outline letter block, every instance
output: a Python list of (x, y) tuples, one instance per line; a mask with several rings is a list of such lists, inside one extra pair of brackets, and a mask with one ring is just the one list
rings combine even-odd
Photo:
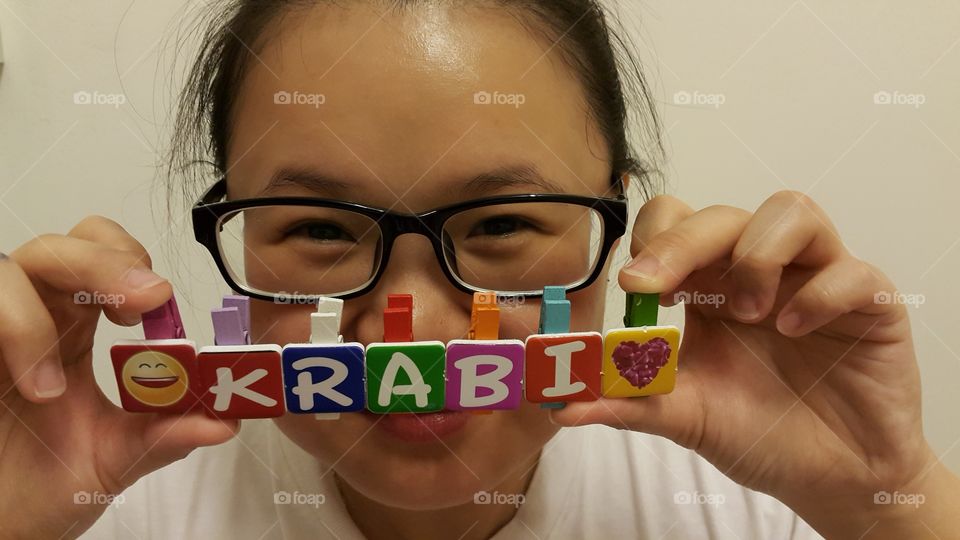
[(678, 356), (680, 333), (678, 327), (668, 326), (648, 326), (641, 327), (614, 329), (607, 332), (604, 339), (603, 370), (603, 388), (602, 393), (604, 397), (634, 397), (670, 393), (674, 389), (678, 366)]
[(334, 344), (291, 344), (284, 347), (282, 360), (287, 408), (290, 412), (298, 414), (315, 413), (334, 413), (359, 411), (365, 408), (364, 369), (364, 347), (358, 343)]
[(280, 361), (280, 346), (265, 344), (261, 345), (210, 346), (201, 348), (198, 357), (200, 378), (206, 390), (201, 397), (207, 415), (216, 418), (266, 418), (282, 416), (285, 411), (282, 372)]
[(562, 334), (541, 334), (529, 336), (526, 341), (525, 370), (525, 393), (527, 401), (538, 403), (581, 401), (593, 401), (599, 399), (601, 387), (601, 357), (603, 346), (603, 337), (597, 332), (583, 332)]
[(132, 412), (160, 412), (183, 413), (188, 411), (197, 403), (203, 387), (198, 377), (196, 348), (193, 341), (185, 339), (151, 339), (147, 340), (119, 340), (111, 348), (111, 357), (118, 386), (122, 408)]
[(446, 357), (446, 408), (450, 410), (468, 410), (517, 409), (521, 401), (524, 348), (523, 342), (516, 340), (452, 340), (447, 344)]
[(439, 341), (423, 341), (404, 343), (373, 343), (366, 347), (367, 409), (374, 413), (432, 412), (441, 410), (444, 406), (445, 387), (444, 374), (445, 344)]

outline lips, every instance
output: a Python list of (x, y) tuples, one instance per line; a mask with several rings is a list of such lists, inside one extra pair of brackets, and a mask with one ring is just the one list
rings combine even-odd
[(471, 418), (471, 414), (461, 411), (449, 411), (445, 410), (440, 412), (426, 413), (405, 413), (380, 415), (365, 411), (366, 415), (382, 432), (402, 441), (410, 443), (436, 443), (454, 435), (462, 430)]
[(149, 388), (163, 388), (168, 387), (176, 383), (180, 378), (176, 376), (160, 377), (140, 377), (134, 376), (131, 377), (132, 381), (142, 386)]

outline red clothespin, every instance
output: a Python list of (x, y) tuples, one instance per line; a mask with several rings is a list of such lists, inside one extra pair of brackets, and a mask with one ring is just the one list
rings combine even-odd
[(387, 301), (387, 306), (384, 311), (384, 329), (383, 342), (413, 342), (412, 317), (413, 299), (411, 294), (389, 294)]
[(167, 302), (158, 308), (142, 314), (142, 324), (144, 331), (145, 339), (151, 340), (156, 339), (182, 339), (186, 337), (175, 296), (172, 296)]

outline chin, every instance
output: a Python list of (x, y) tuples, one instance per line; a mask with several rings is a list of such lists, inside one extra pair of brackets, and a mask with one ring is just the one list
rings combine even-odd
[(332, 466), (340, 481), (365, 498), (388, 507), (417, 511), (434, 510), (472, 503), (477, 492), (497, 490), (501, 485), (524, 486), (527, 481), (542, 448), (559, 429), (548, 421), (546, 412), (531, 404), (524, 403), (519, 410), (478, 415), (467, 413), (442, 413), (438, 415), (376, 415), (365, 413), (347, 413), (336, 421), (317, 421), (310, 415), (287, 415), (276, 420), (279, 427), (291, 440), (326, 466)]

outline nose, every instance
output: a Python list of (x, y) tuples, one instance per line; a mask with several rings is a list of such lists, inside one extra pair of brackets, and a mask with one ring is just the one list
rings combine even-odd
[(351, 330), (354, 334), (351, 338), (364, 343), (383, 341), (383, 313), (389, 294), (412, 294), (414, 303), (413, 316), (413, 338), (418, 341), (432, 340), (447, 341), (466, 337), (469, 328), (471, 295), (459, 290), (448, 281), (440, 267), (429, 239), (417, 234), (405, 234), (396, 238), (387, 267), (374, 290), (356, 299), (348, 301), (344, 309), (356, 313), (348, 328), (343, 328), (345, 340)]

